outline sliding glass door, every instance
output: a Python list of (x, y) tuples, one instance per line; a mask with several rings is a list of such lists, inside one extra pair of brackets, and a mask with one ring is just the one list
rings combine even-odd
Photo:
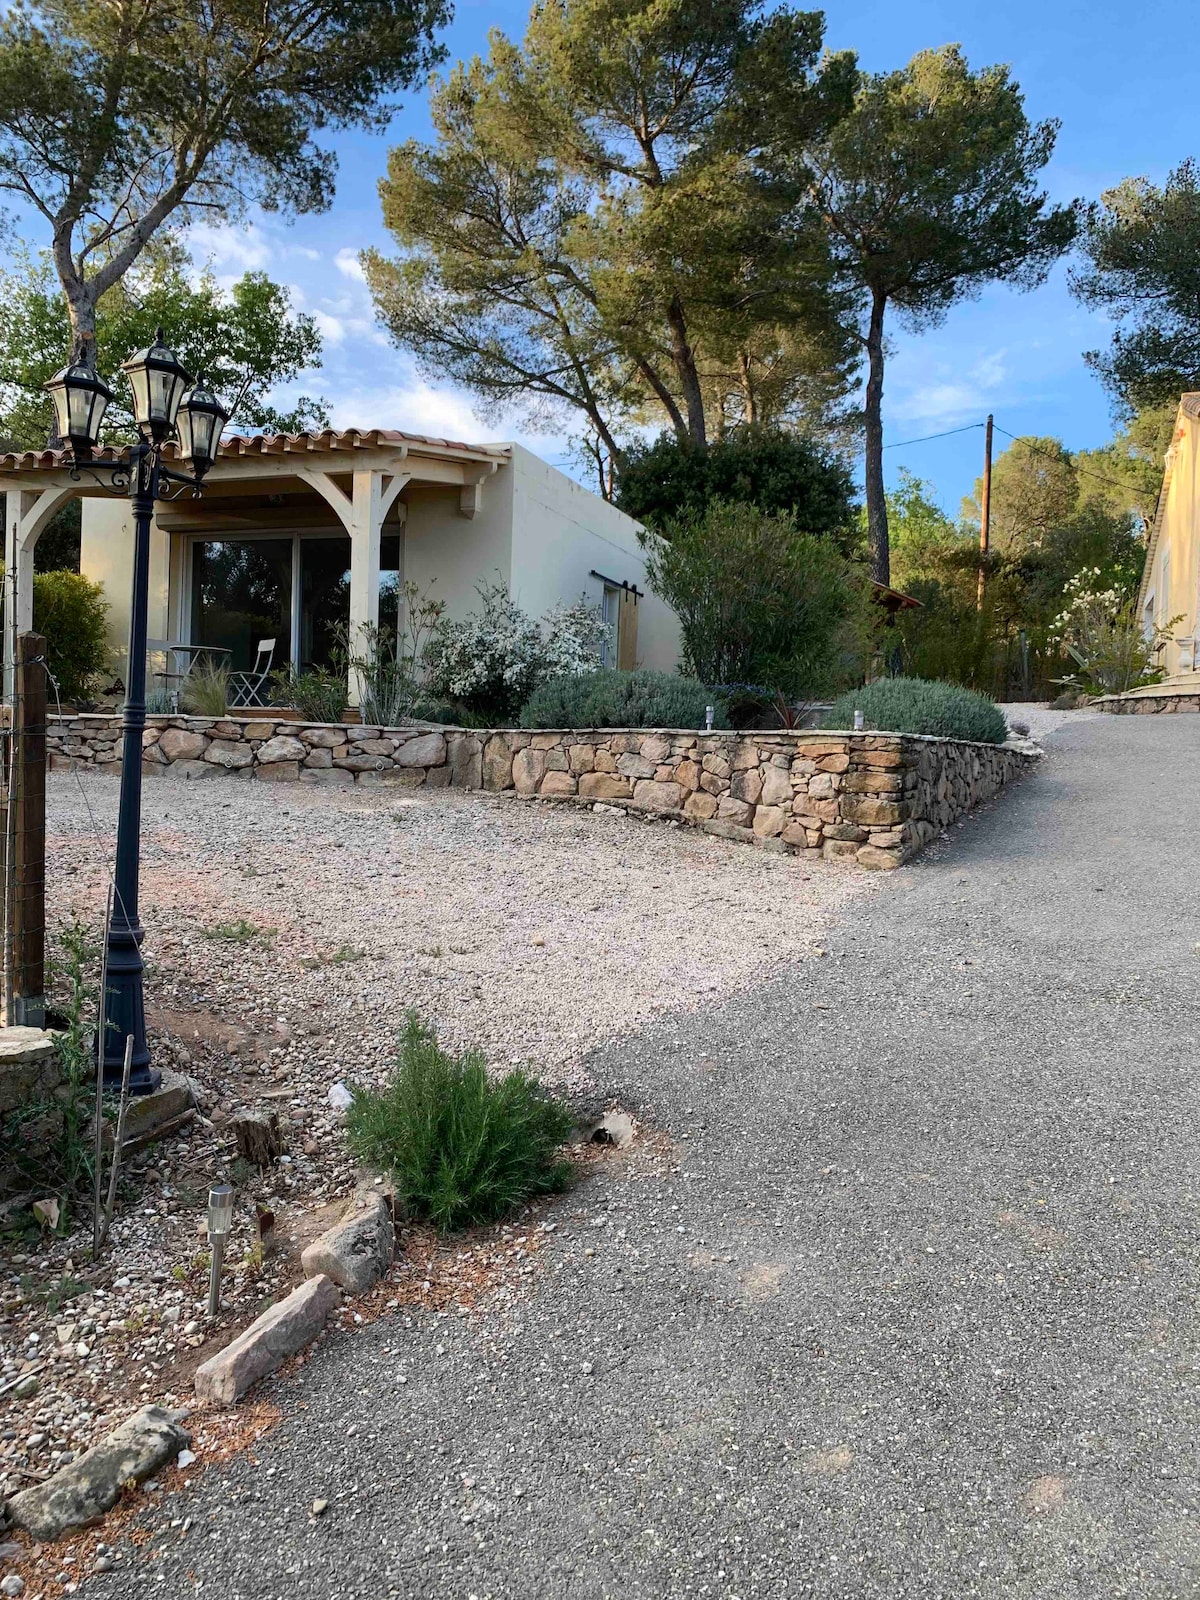
[(260, 640), (275, 639), (274, 666), (285, 665), (291, 658), (293, 541), (291, 537), (193, 542), (191, 574), (190, 642), (220, 647), (230, 651), (229, 664), (235, 672), (253, 668)]
[[(231, 651), (230, 667), (244, 672), (253, 666), (260, 640), (275, 638), (274, 666), (330, 666), (349, 621), (350, 541), (346, 536), (296, 533), (191, 541), (190, 592), (184, 611), (190, 621), (189, 643), (218, 646)], [(390, 532), (381, 539), (379, 626), (392, 635), (401, 619), (402, 536)]]

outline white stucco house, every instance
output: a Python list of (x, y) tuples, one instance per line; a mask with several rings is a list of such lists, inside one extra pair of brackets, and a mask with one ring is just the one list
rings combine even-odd
[[(273, 666), (324, 664), (338, 624), (396, 623), (398, 597), (407, 581), (446, 605), (448, 617), (460, 618), (479, 606), (479, 583), (503, 583), (530, 617), (586, 594), (613, 621), (613, 666), (673, 670), (679, 659), (679, 624), (670, 609), (648, 589), (638, 523), (517, 444), (475, 445), (381, 429), (349, 430), (226, 438), (198, 499), (185, 495), (159, 505), (153, 531), (149, 633), (152, 640), (218, 647), (236, 671), (252, 668), (260, 640), (275, 639)], [(40, 451), (0, 457), (0, 486), (6, 493), (6, 546), (16, 578), (17, 628), (31, 627), (31, 583), (35, 540), (56, 509), (75, 494), (83, 497), (81, 571), (105, 585), (114, 673), (124, 676), (132, 570), (131, 514), (128, 499), (107, 493), (86, 474), (72, 478), (62, 452)], [(118, 450), (97, 451), (97, 464), (119, 460)]]

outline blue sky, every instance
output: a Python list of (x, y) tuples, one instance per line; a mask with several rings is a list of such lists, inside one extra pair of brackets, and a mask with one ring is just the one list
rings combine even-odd
[[(1046, 184), (1055, 198), (1094, 197), (1125, 176), (1145, 173), (1158, 180), (1185, 155), (1200, 153), (1195, 111), (1194, 51), (1177, 47), (1182, 12), (1157, 2), (1137, 9), (1111, 0), (1010, 0), (1005, 4), (953, 4), (940, 0), (862, 0), (827, 11), (827, 41), (831, 48), (855, 48), (869, 70), (898, 66), (920, 48), (960, 41), (973, 65), (1007, 61), (1022, 86), (1031, 117), (1057, 116), (1063, 125)], [(475, 416), (470, 396), (418, 380), (409, 361), (377, 330), (355, 257), (364, 245), (389, 243), (382, 228), (376, 188), (389, 144), (429, 133), (425, 93), (411, 93), (385, 137), (349, 136), (339, 141), (340, 177), (332, 211), (288, 225), (266, 218), (235, 229), (205, 230), (193, 243), (222, 276), (258, 265), (292, 286), (298, 304), (318, 317), (327, 341), (324, 368), (302, 387), (325, 394), (337, 425), (392, 426), (469, 438), (521, 437), (548, 458), (568, 467), (564, 437), (527, 435), (500, 420)], [(1082, 351), (1106, 343), (1107, 324), (1072, 301), (1061, 266), (1043, 288), (1024, 295), (997, 288), (955, 309), (943, 326), (917, 336), (892, 326), (894, 348), (886, 383), (885, 420), (889, 445), (981, 420), (989, 409), (1007, 432), (1057, 435), (1074, 449), (1100, 445), (1112, 432), (1107, 398), (1082, 363)], [(886, 451), (889, 479), (903, 466), (932, 481), (943, 504), (953, 512), (980, 470), (982, 428), (949, 438)], [(458, 0), (454, 22), (443, 36), (453, 60), (483, 50), (491, 25), (520, 36), (528, 7), (512, 0)]]

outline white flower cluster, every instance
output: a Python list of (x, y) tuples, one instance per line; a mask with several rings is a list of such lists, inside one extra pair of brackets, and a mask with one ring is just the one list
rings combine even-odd
[(462, 622), (441, 621), (435, 631), (426, 656), (430, 687), (436, 693), (465, 701), (506, 702), (515, 711), (541, 681), (558, 674), (579, 674), (597, 670), (609, 630), (598, 609), (583, 598), (569, 606), (555, 605), (539, 625), (522, 611), (503, 584), (480, 585), (481, 607)]
[(1070, 636), (1091, 617), (1101, 612), (1111, 618), (1121, 611), (1128, 602), (1115, 587), (1100, 590), (1090, 587), (1102, 577), (1101, 568), (1083, 569), (1066, 583), (1063, 596), (1066, 604), (1063, 610), (1050, 624), (1049, 633), (1052, 640), (1061, 641)]

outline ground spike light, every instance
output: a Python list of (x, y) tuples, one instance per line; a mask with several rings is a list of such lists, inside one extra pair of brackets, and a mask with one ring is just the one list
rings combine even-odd
[(207, 1222), (208, 1237), (211, 1249), (211, 1258), (208, 1315), (215, 1318), (220, 1308), (220, 1284), (226, 1240), (231, 1230), (235, 1192), (229, 1183), (212, 1186), (209, 1192)]

